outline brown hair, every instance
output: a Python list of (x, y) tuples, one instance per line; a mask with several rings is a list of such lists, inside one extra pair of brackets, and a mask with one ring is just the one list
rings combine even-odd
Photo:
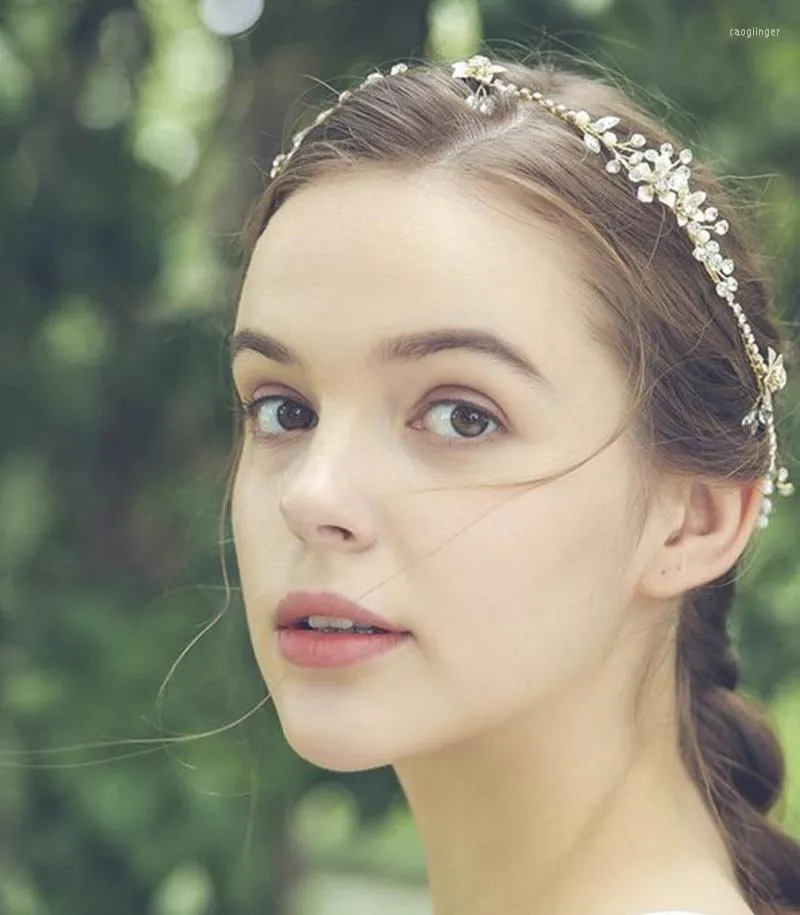
[[(243, 235), (245, 263), (274, 212), (303, 184), (358, 168), (373, 167), (407, 173), (414, 170), (444, 169), (486, 194), (505, 194), (560, 228), (580, 253), (584, 284), (604, 307), (586, 316), (591, 330), (637, 378), (629, 416), (605, 446), (629, 428), (644, 457), (642, 478), (662, 470), (751, 482), (765, 474), (770, 460), (764, 433), (751, 437), (740, 423), (759, 393), (734, 316), (691, 251), (692, 246), (669, 210), (659, 203), (642, 204), (624, 175), (606, 174), (603, 157), (587, 151), (574, 129), (537, 105), (503, 98), (491, 115), (475, 113), (463, 102), (471, 87), (436, 66), (422, 65), (363, 87), (310, 130), (289, 163), (254, 205)], [(776, 734), (758, 704), (737, 694), (739, 667), (726, 629), (739, 567), (738, 561), (724, 576), (683, 595), (677, 623), (677, 669), (680, 752), (726, 843), (742, 893), (757, 915), (777, 915), (800, 908), (800, 847), (768, 814), (782, 794), (785, 775), (784, 756)], [(593, 116), (619, 115), (622, 130), (642, 132), (651, 144), (671, 142), (676, 150), (683, 146), (662, 125), (643, 112), (622, 91), (574, 71), (544, 62), (535, 66), (495, 59), (509, 69), (502, 77)], [(724, 247), (736, 265), (740, 301), (763, 354), (771, 344), (788, 361), (794, 352), (770, 312), (773, 297), (754, 247), (753, 231), (743, 224), (733, 200), (706, 167), (692, 163), (692, 190), (703, 190), (731, 225)], [(241, 455), (241, 436), (236, 447), (228, 497)], [(637, 524), (642, 521), (648, 488), (637, 505)]]

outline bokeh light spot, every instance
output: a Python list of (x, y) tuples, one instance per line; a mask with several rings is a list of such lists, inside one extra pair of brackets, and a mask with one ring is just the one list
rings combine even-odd
[(256, 24), (264, 11), (264, 0), (202, 0), (200, 7), (200, 15), (207, 28), (218, 35), (231, 36), (240, 34)]

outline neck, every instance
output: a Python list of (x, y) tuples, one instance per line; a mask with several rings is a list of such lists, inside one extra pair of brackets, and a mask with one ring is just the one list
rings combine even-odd
[(420, 834), (427, 861), (430, 897), (435, 915), (524, 915), (543, 910), (550, 915), (573, 915), (577, 911), (600, 912), (603, 899), (608, 899), (609, 912), (654, 910), (666, 893), (663, 908), (685, 907), (734, 884), (723, 842), (678, 754), (674, 720), (648, 712), (648, 721), (662, 721), (660, 729), (652, 726), (647, 744), (635, 746), (627, 722), (628, 711), (608, 678), (605, 689), (597, 680), (579, 703), (565, 698), (543, 716), (529, 713), (473, 738), (426, 755), (394, 764)]

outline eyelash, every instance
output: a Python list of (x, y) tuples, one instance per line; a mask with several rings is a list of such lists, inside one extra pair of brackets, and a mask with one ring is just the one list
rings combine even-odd
[[(508, 430), (504, 423), (493, 413), (469, 401), (456, 398), (446, 398), (433, 401), (426, 405), (422, 413), (423, 417), (430, 408), (444, 404), (464, 407), (475, 412), (488, 419), (498, 427), (494, 432), (488, 435), (468, 436), (459, 436), (452, 440), (440, 435), (445, 447), (463, 447), (462, 442), (483, 441), (490, 441), (499, 435), (507, 434)], [(244, 401), (239, 400), (239, 407), (247, 423), (255, 426), (258, 408), (267, 401), (283, 401), (303, 406), (307, 406), (301, 401), (286, 395), (272, 394), (249, 398)], [(275, 443), (280, 439), (288, 438), (293, 432), (308, 430), (286, 430), (285, 434), (277, 433), (263, 434), (252, 430), (251, 435), (253, 439), (260, 442)]]

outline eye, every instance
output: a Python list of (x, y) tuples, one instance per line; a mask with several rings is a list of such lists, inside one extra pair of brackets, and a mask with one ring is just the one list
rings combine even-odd
[[(458, 440), (480, 438), (485, 431), (488, 424), (494, 424), (496, 428), (505, 430), (501, 422), (489, 412), (467, 401), (446, 399), (433, 402), (424, 411), (433, 417), (435, 427), (442, 430), (443, 437)], [(455, 430), (457, 434), (453, 438), (443, 433), (448, 429)], [(482, 438), (491, 438), (490, 434)]]
[(268, 395), (240, 402), (240, 407), (246, 420), (257, 428), (251, 434), (257, 440), (275, 439), (283, 436), (280, 432), (271, 431), (263, 432), (263, 425), (270, 425), (275, 428), (274, 423), (276, 418), (283, 428), (291, 430), (302, 428), (302, 424), (309, 414), (313, 412), (305, 405), (299, 401), (279, 395)]
[[(316, 427), (317, 421), (313, 410), (302, 402), (282, 395), (267, 395), (243, 401), (239, 404), (246, 421), (253, 426), (252, 437), (258, 441), (274, 441), (287, 437), (283, 432)], [(455, 436), (433, 431), (436, 436), (445, 439), (446, 446), (453, 446), (464, 440), (494, 437), (493, 432), (506, 433), (507, 429), (495, 415), (471, 402), (458, 399), (442, 399), (428, 403), (422, 415), (430, 414), (434, 418), (433, 426), (438, 429), (455, 431)], [(483, 435), (489, 425), (496, 426), (491, 435)]]

